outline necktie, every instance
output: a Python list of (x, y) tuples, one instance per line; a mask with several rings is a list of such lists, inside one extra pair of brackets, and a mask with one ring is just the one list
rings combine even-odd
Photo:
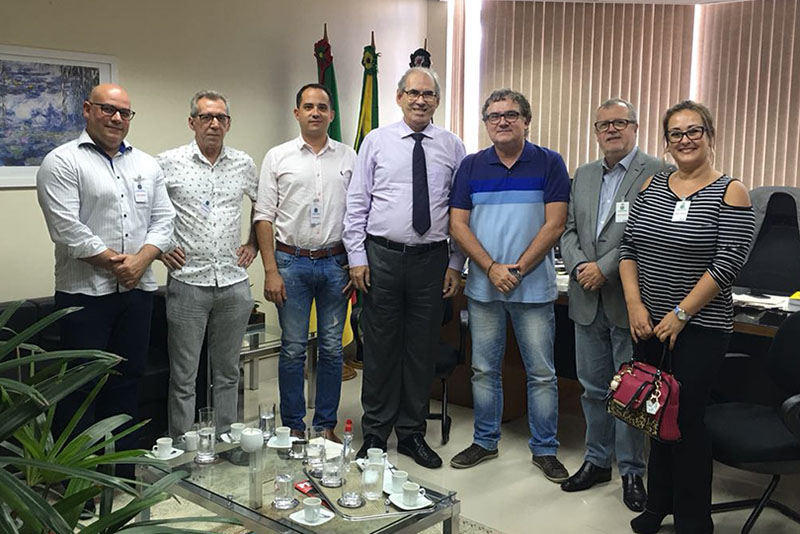
[(420, 132), (411, 134), (415, 141), (412, 159), (412, 225), (414, 229), (419, 235), (423, 235), (430, 228), (431, 222), (430, 218), (429, 199), (425, 155), (422, 142), (425, 136)]

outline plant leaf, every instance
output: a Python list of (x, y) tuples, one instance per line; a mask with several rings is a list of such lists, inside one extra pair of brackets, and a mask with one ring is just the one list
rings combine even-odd
[(59, 534), (72, 534), (72, 530), (62, 516), (44, 499), (6, 470), (0, 469), (0, 498), (4, 502), (17, 504), (10, 507), (18, 512), (26, 525), (31, 524), (39, 525), (46, 530)]
[(0, 360), (2, 360), (19, 345), (46, 328), (52, 323), (69, 314), (82, 309), (79, 307), (71, 307), (58, 310), (41, 319), (32, 325), (28, 327), (5, 342), (0, 342)]

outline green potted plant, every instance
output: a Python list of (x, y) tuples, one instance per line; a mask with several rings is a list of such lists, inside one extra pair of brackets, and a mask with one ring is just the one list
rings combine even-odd
[[(120, 414), (100, 421), (73, 437), (75, 427), (91, 401), (101, 389), (114, 366), (122, 360), (119, 356), (96, 350), (72, 350), (47, 352), (27, 342), (36, 334), (65, 315), (79, 308), (71, 308), (58, 311), (17, 333), (6, 327), (9, 319), (22, 303), (17, 301), (0, 313), (0, 329), (10, 334), (8, 341), (0, 341), (0, 486), (0, 531), (17, 533), (100, 534), (123, 531), (133, 533), (197, 532), (180, 528), (180, 523), (202, 521), (233, 523), (237, 521), (215, 517), (190, 517), (130, 523), (138, 513), (170, 497), (169, 488), (187, 474), (183, 472), (172, 473), (154, 484), (147, 485), (113, 476), (113, 466), (120, 463), (158, 465), (162, 462), (145, 457), (143, 450), (114, 451), (114, 441), (144, 426), (145, 421), (117, 431), (130, 420), (130, 416)], [(96, 384), (60, 436), (52, 436), (52, 424), (56, 403), (82, 386), (96, 380)], [(80, 522), (80, 514), (86, 501), (102, 493), (99, 514), (87, 523)], [(114, 491), (130, 494), (132, 499), (122, 508), (111, 510)]]

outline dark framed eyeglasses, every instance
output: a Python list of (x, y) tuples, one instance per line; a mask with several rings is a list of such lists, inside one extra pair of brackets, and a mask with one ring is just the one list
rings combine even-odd
[(91, 105), (99, 107), (102, 114), (108, 117), (113, 117), (117, 113), (119, 113), (121, 119), (125, 121), (131, 121), (135, 115), (135, 111), (130, 109), (120, 108), (108, 104), (89, 101), (86, 101)]
[(520, 112), (512, 110), (513, 111), (507, 111), (503, 113), (489, 113), (484, 117), (484, 121), (490, 124), (495, 125), (499, 123), (503, 117), (509, 123), (513, 123), (517, 121), (520, 117)]
[(611, 120), (598, 121), (594, 123), (594, 127), (597, 133), (602, 133), (608, 131), (609, 127), (613, 124), (615, 130), (624, 130), (630, 124), (634, 124), (637, 122), (629, 119), (615, 119)]
[(402, 91), (408, 96), (410, 100), (415, 101), (421, 96), (425, 101), (430, 102), (434, 101), (437, 96), (437, 92), (428, 90), (424, 91), (419, 91), (415, 89)]
[(702, 126), (695, 126), (683, 131), (675, 129), (667, 131), (666, 136), (669, 143), (678, 144), (685, 136), (690, 140), (696, 141), (702, 138), (706, 131), (706, 128)]
[(221, 126), (226, 126), (230, 121), (231, 117), (226, 114), (218, 114), (202, 113), (204, 114), (199, 114), (193, 117), (199, 120), (203, 124), (210, 124), (215, 118)]

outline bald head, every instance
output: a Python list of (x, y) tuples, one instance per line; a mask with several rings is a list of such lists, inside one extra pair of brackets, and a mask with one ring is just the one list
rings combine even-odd
[(128, 132), (130, 122), (121, 116), (120, 111), (130, 111), (130, 98), (124, 88), (115, 84), (102, 84), (93, 88), (88, 99), (84, 102), (83, 109), (87, 132), (94, 142), (111, 158), (118, 152), (121, 145)]

